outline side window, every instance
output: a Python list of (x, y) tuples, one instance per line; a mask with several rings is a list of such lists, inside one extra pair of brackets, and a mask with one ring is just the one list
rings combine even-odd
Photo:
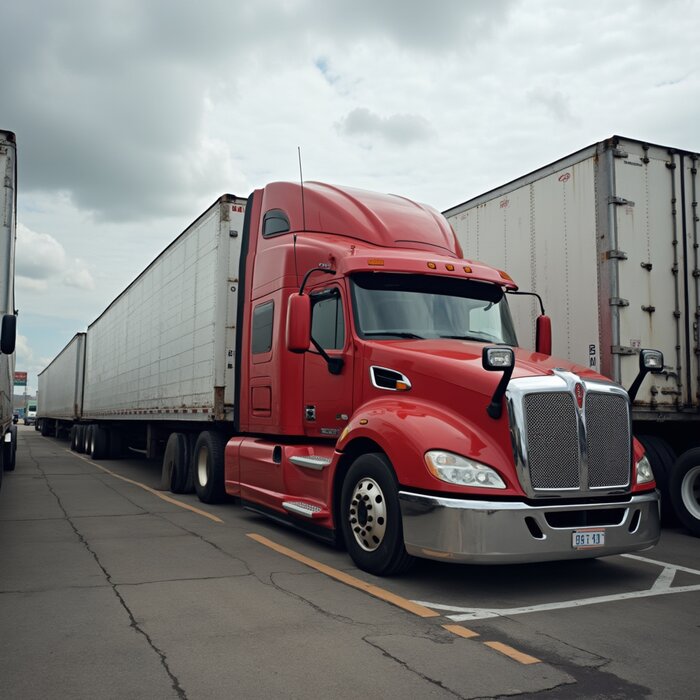
[(262, 233), (263, 237), (268, 237), (288, 232), (290, 231), (290, 223), (287, 215), (283, 210), (277, 209), (272, 209), (265, 213), (263, 220)]
[(345, 323), (342, 302), (338, 288), (332, 288), (312, 295), (313, 306), (312, 311), (312, 336), (321, 347), (326, 350), (341, 350), (345, 344)]
[(258, 306), (253, 310), (252, 327), (252, 354), (257, 354), (270, 352), (272, 345), (274, 302), (271, 301)]

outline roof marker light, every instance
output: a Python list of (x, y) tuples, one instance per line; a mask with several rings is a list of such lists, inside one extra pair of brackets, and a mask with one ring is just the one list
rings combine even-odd
[(428, 262), (427, 265), (429, 269), (436, 269), (437, 266), (436, 263), (432, 262)]
[(445, 266), (447, 271), (454, 271), (455, 268), (454, 265), (450, 264), (446, 264)]
[(499, 270), (499, 274), (502, 279), (513, 282), (512, 278), (507, 272)]
[(368, 259), (367, 264), (371, 266), (384, 266), (384, 261), (383, 259), (379, 259), (371, 258), (373, 259)]
[(472, 272), (472, 268), (469, 266), (464, 266), (463, 268), (465, 273), (470, 273)]

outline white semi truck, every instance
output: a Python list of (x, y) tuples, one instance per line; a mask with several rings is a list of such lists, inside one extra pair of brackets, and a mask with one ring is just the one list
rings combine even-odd
[(9, 131), (0, 130), (0, 181), (2, 185), (2, 194), (0, 202), (0, 360), (0, 435), (2, 439), (2, 446), (0, 450), (0, 484), (3, 471), (13, 471), (15, 466), (17, 429), (13, 422), (14, 355), (16, 335), (16, 319), (14, 289), (16, 227), (16, 184), (17, 180), (16, 143), (15, 134)]
[[(545, 303), (554, 328), (552, 354), (591, 368), (628, 387), (639, 370), (639, 348), (654, 347), (664, 352), (665, 370), (640, 388), (633, 405), (633, 430), (645, 445), (662, 497), (662, 506), (666, 519), (677, 517), (695, 536), (700, 536), (700, 294), (698, 180), (698, 154), (615, 135), (445, 211), (467, 257), (501, 267), (525, 289), (537, 291)], [(516, 309), (517, 300), (511, 297), (518, 338), (523, 346), (535, 347), (533, 318), (540, 313), (540, 304), (532, 297), (521, 298), (529, 309)]]

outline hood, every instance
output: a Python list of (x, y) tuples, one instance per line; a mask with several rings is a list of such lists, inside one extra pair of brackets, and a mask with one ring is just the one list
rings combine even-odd
[[(370, 364), (375, 364), (402, 372), (413, 381), (413, 376), (419, 376), (426, 380), (465, 388), (487, 396), (492, 394), (502, 375), (498, 372), (486, 372), (482, 366), (482, 351), (486, 344), (480, 342), (450, 339), (402, 340), (374, 342), (368, 342)], [(511, 379), (553, 375), (553, 370), (558, 369), (575, 373), (583, 379), (612, 383), (609, 379), (583, 366), (558, 358), (515, 347), (516, 365)]]

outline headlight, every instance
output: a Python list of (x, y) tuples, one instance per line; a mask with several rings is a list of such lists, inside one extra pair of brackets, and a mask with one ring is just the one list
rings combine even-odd
[(441, 480), (446, 482), (463, 486), (497, 489), (505, 489), (506, 485), (496, 471), (489, 467), (473, 460), (453, 453), (433, 449), (425, 454), (425, 460), (428, 468), (432, 475)]
[(654, 475), (649, 461), (645, 455), (636, 463), (636, 480), (638, 484), (648, 483), (649, 482), (654, 481)]

